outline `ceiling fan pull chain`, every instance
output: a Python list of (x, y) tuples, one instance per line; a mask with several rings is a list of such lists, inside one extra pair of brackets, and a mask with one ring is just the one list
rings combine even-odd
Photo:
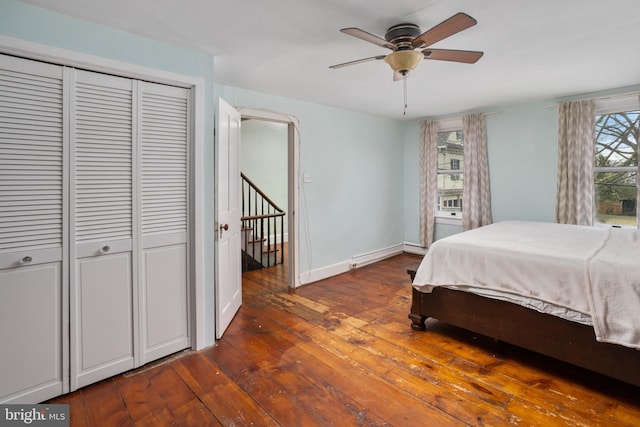
[(403, 115), (407, 116), (406, 115), (407, 107), (407, 78), (406, 75), (403, 79), (404, 95), (404, 111)]

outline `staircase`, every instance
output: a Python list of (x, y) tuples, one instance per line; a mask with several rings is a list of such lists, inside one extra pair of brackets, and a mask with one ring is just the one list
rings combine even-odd
[(265, 268), (284, 263), (284, 223), (285, 211), (279, 207), (245, 175), (241, 172), (242, 192), (242, 272)]

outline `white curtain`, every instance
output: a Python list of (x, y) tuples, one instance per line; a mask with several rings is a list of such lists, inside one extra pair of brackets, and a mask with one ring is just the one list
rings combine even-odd
[(463, 117), (464, 155), (463, 194), (463, 229), (468, 230), (490, 224), (492, 221), (491, 210), (489, 176), (485, 119), (483, 114), (471, 114)]
[(565, 102), (559, 105), (558, 154), (558, 174), (556, 212), (556, 222), (566, 224), (593, 225), (594, 217), (594, 194), (595, 104), (593, 100)]
[(438, 160), (437, 156), (438, 128), (438, 122), (431, 120), (421, 122), (421, 132), (419, 156), (420, 156), (420, 242), (422, 246), (428, 247), (433, 243), (434, 237), (437, 182), (437, 174)]

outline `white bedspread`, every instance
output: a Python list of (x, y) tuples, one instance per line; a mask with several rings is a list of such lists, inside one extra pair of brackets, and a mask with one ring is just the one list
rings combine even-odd
[(591, 305), (594, 330), (599, 341), (614, 343), (640, 349), (640, 231), (622, 230), (613, 228), (606, 243), (594, 256), (588, 265), (587, 296)]
[[(637, 231), (600, 227), (589, 227), (525, 221), (509, 221), (494, 224), (440, 239), (432, 245), (417, 271), (413, 284), (419, 291), (430, 292), (436, 285), (479, 293), (484, 295), (501, 294), (504, 299), (556, 315), (558, 310), (566, 310), (568, 318), (587, 324), (591, 318), (597, 339), (640, 349), (640, 238)], [(577, 319), (572, 318), (571, 312), (578, 315)]]

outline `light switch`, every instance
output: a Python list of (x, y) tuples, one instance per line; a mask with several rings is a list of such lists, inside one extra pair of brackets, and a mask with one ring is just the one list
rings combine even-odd
[(304, 173), (303, 176), (303, 182), (306, 183), (310, 183), (312, 182), (312, 178), (310, 173)]

